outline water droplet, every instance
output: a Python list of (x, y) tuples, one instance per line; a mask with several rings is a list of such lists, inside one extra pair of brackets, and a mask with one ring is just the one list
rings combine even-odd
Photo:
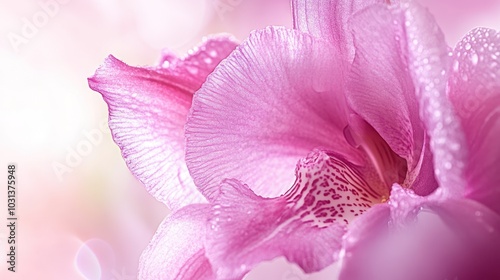
[(207, 64), (211, 64), (213, 60), (209, 57), (205, 57), (207, 58), (204, 58), (204, 62)]
[(475, 53), (474, 52), (471, 56), (471, 60), (473, 64), (473, 65), (477, 65), (477, 64), (479, 60), (479, 56)]
[(195, 67), (187, 67), (188, 72), (192, 74), (193, 75), (199, 74), (198, 73), (198, 69)]
[(449, 146), (452, 151), (458, 151), (460, 149), (461, 145), (458, 143), (454, 142), (449, 145), (451, 146)]
[(450, 162), (445, 162), (444, 164), (444, 168), (450, 170), (452, 167), (452, 163)]
[(167, 60), (165, 60), (162, 65), (163, 68), (169, 68), (169, 67), (171, 63)]
[(468, 50), (470, 50), (472, 47), (470, 43), (466, 43), (465, 45), (465, 49)]
[(210, 56), (215, 57), (218, 55), (217, 51), (215, 50), (210, 50), (209, 53)]

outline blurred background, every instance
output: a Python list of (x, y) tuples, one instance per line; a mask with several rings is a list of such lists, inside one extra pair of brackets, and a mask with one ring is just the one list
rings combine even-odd
[[(141, 185), (129, 172), (112, 140), (107, 124), (107, 108), (100, 95), (88, 89), (87, 80), (107, 55), (112, 54), (129, 65), (140, 66), (156, 64), (162, 49), (169, 48), (181, 55), (200, 42), (203, 36), (221, 32), (233, 34), (240, 41), (247, 37), (250, 31), (270, 25), (292, 26), (289, 0), (26, 0), (13, 1), (0, 0), (0, 172), (5, 183), (7, 164), (17, 164), (17, 260), (15, 273), (7, 271), (6, 257), (8, 229), (5, 225), (7, 216), (7, 186), (2, 182), (0, 192), (0, 279), (90, 279), (117, 280), (136, 279), (139, 256), (148, 243), (162, 219), (170, 212), (167, 208), (148, 195)], [(448, 43), (452, 46), (469, 30), (478, 26), (500, 29), (500, 0), (420, 0), (432, 12), (445, 33)], [(335, 265), (320, 273), (305, 276), (298, 268), (281, 259), (259, 265), (246, 279), (329, 279), (336, 270)]]

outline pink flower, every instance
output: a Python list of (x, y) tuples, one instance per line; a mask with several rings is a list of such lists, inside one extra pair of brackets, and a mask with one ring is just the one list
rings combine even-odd
[(254, 32), (238, 47), (228, 38), (210, 38), (183, 60), (167, 54), (161, 67), (131, 68), (111, 56), (89, 81), (91, 87), (102, 94), (110, 109), (110, 127), (130, 169), (145, 185), (150, 193), (176, 211), (164, 220), (142, 257), (139, 272), (140, 279), (240, 279), (257, 264), (282, 255), (308, 273), (320, 270), (337, 261), (342, 261), (341, 279), (498, 279), (500, 272), (496, 267), (500, 257), (500, 171), (500, 150), (497, 142), (500, 137), (500, 98), (499, 33), (486, 29), (474, 30), (450, 53), (439, 28), (426, 10), (415, 4), (389, 4), (385, 1), (327, 0), (313, 1), (293, 0), (294, 30), (272, 27)]

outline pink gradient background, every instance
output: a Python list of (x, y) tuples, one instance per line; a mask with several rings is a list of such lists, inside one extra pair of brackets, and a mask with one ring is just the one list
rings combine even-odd
[[(29, 0), (15, 1), (0, 0), (0, 169), (5, 182), (7, 163), (16, 163), (18, 180), (17, 192), (18, 242), (16, 273), (7, 272), (6, 260), (7, 238), (6, 217), (7, 212), (5, 183), (0, 191), (0, 279), (93, 279), (116, 280), (135, 279), (139, 256), (153, 235), (158, 224), (169, 213), (168, 209), (148, 195), (129, 172), (107, 130), (99, 127), (107, 118), (107, 109), (100, 95), (88, 89), (86, 78), (90, 76), (109, 53), (132, 65), (151, 65), (156, 63), (162, 48), (167, 47), (182, 54), (199, 42), (204, 35), (222, 32), (231, 33), (242, 41), (251, 30), (270, 25), (284, 25), (291, 27), (289, 0), (123, 0), (66, 0), (38, 31), (16, 51), (9, 41), (9, 33), (20, 34), (24, 18), (31, 20), (43, 10), (40, 4), (51, 2), (47, 0), (33, 1)], [(484, 26), (500, 29), (500, 0), (473, 0), (451, 1), (420, 0), (435, 14), (445, 33), (449, 44), (453, 45), (469, 30), (477, 26)], [(328, 279), (336, 270), (335, 265), (320, 273), (306, 276), (296, 267), (281, 259), (262, 264), (249, 274), (246, 279)], [(98, 131), (102, 139), (91, 145), (86, 155), (59, 179), (54, 170), (54, 162), (65, 164), (69, 154), (87, 141), (83, 131)], [(214, 8), (216, 4), (227, 4), (229, 9), (222, 13)]]

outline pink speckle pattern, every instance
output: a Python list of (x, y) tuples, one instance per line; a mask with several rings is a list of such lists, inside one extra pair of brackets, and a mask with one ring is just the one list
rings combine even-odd
[(321, 227), (325, 227), (337, 221), (342, 223), (349, 224), (349, 221), (362, 214), (375, 204), (381, 201), (383, 196), (375, 191), (365, 180), (355, 168), (341, 159), (341, 157), (335, 157), (324, 152), (317, 151), (312, 153), (309, 157), (301, 161), (297, 168), (297, 179), (293, 187), (284, 196), (287, 201), (287, 208), (293, 209), (295, 216), (299, 217), (304, 223), (311, 222), (313, 226)]
[[(384, 195), (375, 191), (363, 176), (356, 166), (350, 163), (341, 156), (322, 150), (314, 150), (305, 158), (299, 161), (296, 168), (296, 181), (285, 195), (274, 198), (265, 198), (257, 195), (246, 185), (234, 179), (226, 180), (213, 192), (215, 199), (208, 225), (211, 233), (207, 235), (207, 256), (211, 261), (219, 279), (226, 279), (235, 275), (242, 276), (258, 263), (281, 256), (298, 265), (306, 272), (318, 271), (339, 258), (342, 238), (353, 220), (384, 199)], [(247, 264), (242, 268), (241, 263)]]

